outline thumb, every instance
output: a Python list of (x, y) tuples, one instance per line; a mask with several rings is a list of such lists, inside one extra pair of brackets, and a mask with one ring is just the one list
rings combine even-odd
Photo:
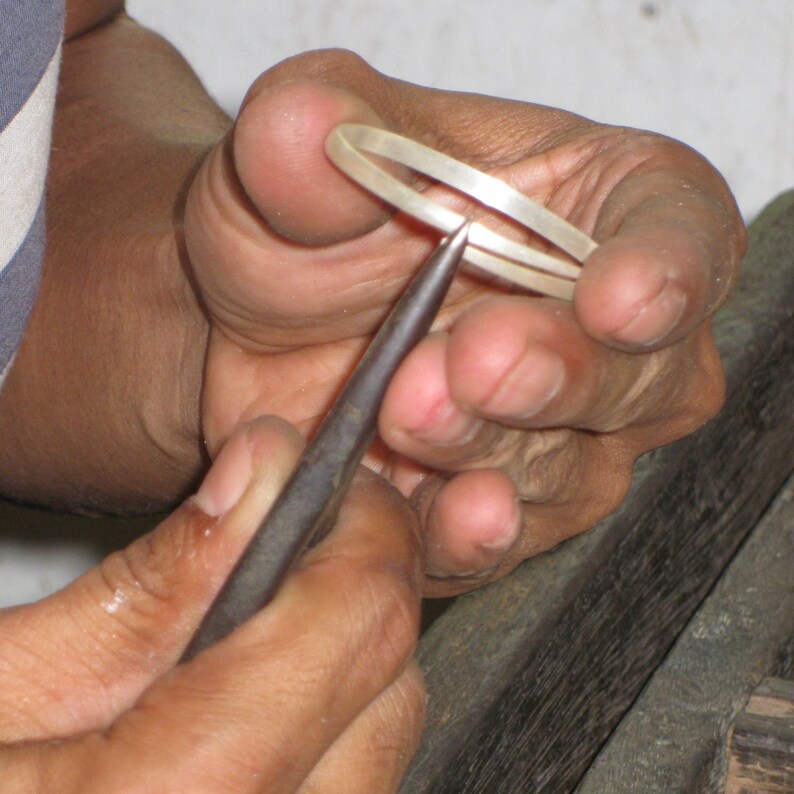
[(204, 304), (215, 326), (243, 350), (263, 352), (332, 341), (369, 332), (382, 307), (392, 302), (394, 289), (383, 295), (373, 285), (389, 287), (395, 279), (395, 254), (399, 250), (400, 269), (408, 263), (413, 267), (430, 241), (384, 225), (392, 210), (338, 170), (325, 155), (325, 140), (334, 127), (343, 122), (363, 122), (383, 125), (375, 111), (355, 91), (307, 78), (285, 79), (278, 69), (265, 75), (252, 87), (230, 135), (209, 152), (188, 190), (184, 216), (185, 248)]
[(271, 76), (267, 75), (250, 90), (236, 122), (232, 140), (232, 152), (236, 173), (245, 192), (259, 214), (274, 231), (296, 242), (313, 244), (334, 242), (357, 236), (371, 230), (385, 221), (391, 212), (385, 204), (350, 180), (334, 167), (325, 154), (323, 144), (333, 128), (344, 121), (384, 126), (384, 122), (361, 98), (343, 89), (307, 80), (271, 84)]
[(137, 699), (142, 691), (176, 663), (200, 620), (296, 462), (302, 443), (296, 430), (279, 419), (265, 417), (237, 430), (225, 445), (196, 496), (189, 499), (155, 529), (125, 549), (114, 554), (59, 593), (36, 604), (10, 609), (0, 618), (0, 641), (4, 649), (0, 686), (4, 694), (4, 708), (0, 718), (0, 739), (7, 741), (54, 738), (105, 726)]

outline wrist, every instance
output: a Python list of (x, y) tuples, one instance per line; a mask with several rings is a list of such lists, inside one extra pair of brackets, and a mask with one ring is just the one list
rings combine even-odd
[(16, 360), (0, 394), (0, 489), (9, 496), (82, 511), (122, 512), (161, 509), (192, 488), (205, 463), (199, 408), (208, 326), (195, 293), (181, 238), (182, 197), (208, 147), (224, 134), (226, 123), (184, 63), (163, 41), (122, 17), (65, 45), (48, 188), (47, 258), (41, 291)]
[(207, 327), (186, 282), (179, 285), (171, 263), (152, 264), (177, 242), (163, 241), (153, 247), (151, 257), (141, 256), (150, 265), (145, 276), (127, 256), (123, 261), (104, 259), (104, 269), (87, 266), (81, 274), (72, 259), (50, 255), (41, 292), (24, 341), (0, 396), (0, 488), (6, 496), (79, 512), (147, 512), (161, 509), (189, 492), (204, 465), (199, 406)]

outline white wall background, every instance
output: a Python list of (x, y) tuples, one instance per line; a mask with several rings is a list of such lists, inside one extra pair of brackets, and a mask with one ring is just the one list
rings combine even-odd
[(794, 185), (794, 4), (789, 0), (449, 0), (139, 0), (128, 0), (129, 13), (166, 35), (185, 54), (218, 102), (233, 112), (251, 80), (281, 58), (309, 49), (337, 46), (354, 50), (383, 72), (421, 84), (498, 95), (562, 107), (598, 120), (651, 129), (683, 140), (705, 154), (730, 181), (746, 217), (750, 218), (775, 194)]
[[(191, 62), (211, 92), (227, 110), (234, 111), (250, 82), (262, 71), (284, 57), (312, 48), (338, 46), (355, 50), (383, 72), (426, 85), (479, 92), (559, 106), (599, 120), (652, 129), (683, 140), (704, 153), (726, 176), (749, 219), (775, 194), (794, 185), (794, 4), (791, 0), (469, 0), (127, 0), (130, 13), (169, 37)], [(52, 539), (0, 533), (0, 604), (36, 599), (56, 588), (99, 558), (102, 548), (81, 543), (77, 530), (53, 546)], [(6, 515), (8, 526), (21, 523)]]

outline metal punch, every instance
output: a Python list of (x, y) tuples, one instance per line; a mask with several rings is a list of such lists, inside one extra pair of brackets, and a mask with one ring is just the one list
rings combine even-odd
[(467, 221), (455, 232), (445, 238), (420, 269), (386, 319), (355, 370), (306, 449), (295, 470), (233, 570), (184, 653), (182, 660), (187, 661), (209, 646), (225, 637), (270, 601), (296, 560), (307, 547), (322, 538), (333, 526), (342, 500), (363, 455), (375, 436), (378, 413), (390, 380), (408, 353), (427, 334), (453, 280), (467, 244), (469, 225)]

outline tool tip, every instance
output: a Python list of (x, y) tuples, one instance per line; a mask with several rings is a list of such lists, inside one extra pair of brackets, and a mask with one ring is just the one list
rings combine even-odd
[(447, 241), (448, 246), (453, 249), (464, 248), (468, 240), (469, 229), (472, 221), (467, 217), (461, 225), (453, 232), (448, 236)]
[(445, 258), (461, 261), (468, 243), (468, 234), (471, 221), (467, 217), (464, 222), (455, 230), (443, 239), (437, 250), (440, 255), (443, 252)]

